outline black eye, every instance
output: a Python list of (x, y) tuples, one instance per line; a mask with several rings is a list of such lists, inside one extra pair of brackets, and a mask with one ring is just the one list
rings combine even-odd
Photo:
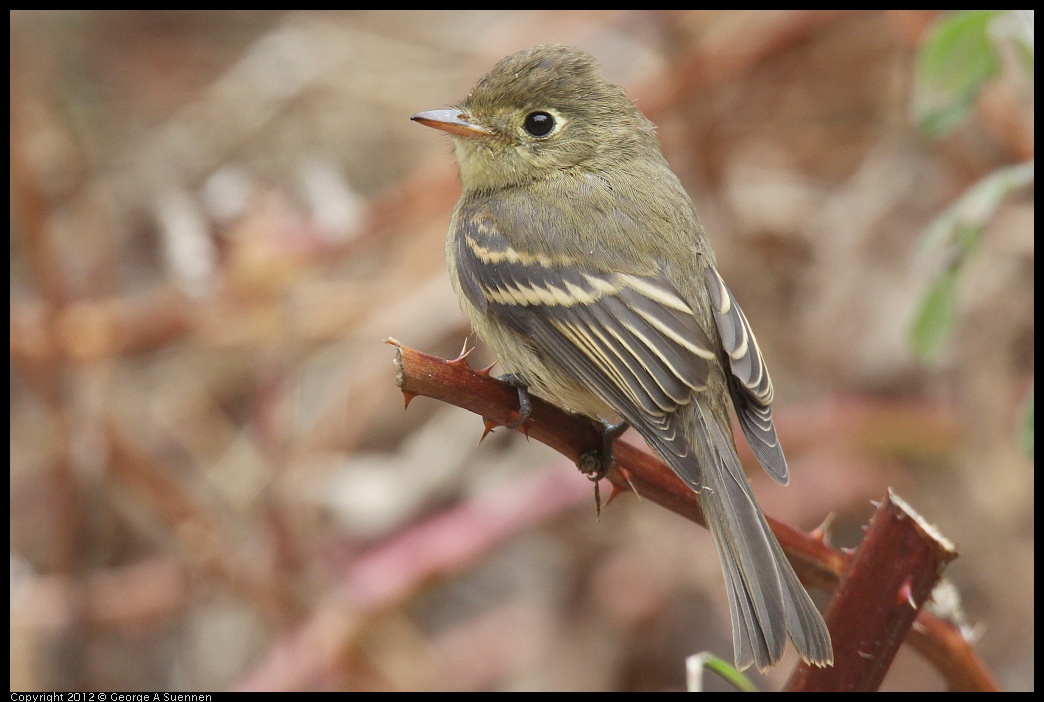
[(543, 137), (547, 135), (554, 129), (555, 121), (553, 117), (546, 112), (540, 111), (536, 111), (527, 115), (524, 122), (524, 129), (531, 135), (535, 137)]

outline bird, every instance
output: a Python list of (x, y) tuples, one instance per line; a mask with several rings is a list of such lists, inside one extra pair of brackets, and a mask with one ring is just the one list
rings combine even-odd
[(784, 554), (757, 503), (737, 455), (729, 406), (758, 462), (779, 484), (789, 483), (788, 469), (772, 417), (773, 386), (748, 320), (717, 269), (715, 256), (688, 194), (662, 154), (654, 126), (619, 86), (603, 77), (593, 56), (577, 47), (540, 44), (503, 57), (453, 108), (420, 112), (411, 119), (451, 135), (463, 191), (451, 218), (446, 244), (450, 280), (473, 327), (509, 371), (505, 378), (520, 389), (520, 423), (528, 415), (528, 393), (601, 423), (608, 443), (626, 427), (632, 427), (688, 487), (696, 492), (722, 566), (731, 615), (736, 668), (769, 669), (780, 660), (789, 638), (804, 661), (819, 666), (832, 665), (833, 653), (827, 626)]

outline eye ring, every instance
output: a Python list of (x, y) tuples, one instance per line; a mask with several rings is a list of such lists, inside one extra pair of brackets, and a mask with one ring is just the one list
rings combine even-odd
[(556, 125), (554, 117), (546, 111), (535, 111), (528, 114), (524, 119), (523, 127), (527, 133), (534, 137), (540, 138), (548, 136), (554, 129)]

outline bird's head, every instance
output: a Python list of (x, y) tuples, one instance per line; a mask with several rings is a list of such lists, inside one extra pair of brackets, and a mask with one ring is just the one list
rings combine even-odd
[(628, 99), (621, 88), (601, 77), (593, 56), (577, 48), (546, 44), (523, 50), (502, 59), (477, 83), (463, 103), (453, 109), (423, 112), (413, 116), (414, 121), (453, 134), (464, 190), (492, 190), (533, 182), (557, 171), (577, 168), (598, 171), (631, 156), (659, 151), (652, 124)]

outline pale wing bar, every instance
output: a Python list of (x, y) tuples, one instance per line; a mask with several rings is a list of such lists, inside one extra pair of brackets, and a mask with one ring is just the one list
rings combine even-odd
[(647, 438), (676, 456), (688, 455), (687, 442), (677, 408), (690, 402), (697, 391), (705, 388), (711, 365), (717, 361), (709, 339), (676, 289), (663, 278), (586, 270), (570, 259), (531, 255), (511, 247), (486, 220), (469, 227), (463, 220), (457, 243), (457, 267), (462, 287), (473, 304), (494, 314), (529, 339), (538, 351), (576, 376), (634, 425), (645, 425)]
[(719, 274), (711, 265), (705, 270), (705, 282), (711, 300), (714, 317), (724, 349), (729, 359), (731, 373), (729, 385), (730, 393), (743, 431), (749, 445), (763, 467), (774, 479), (783, 484), (789, 482), (788, 470), (785, 458), (778, 440), (772, 417), (773, 388), (764, 360), (745, 315)]

